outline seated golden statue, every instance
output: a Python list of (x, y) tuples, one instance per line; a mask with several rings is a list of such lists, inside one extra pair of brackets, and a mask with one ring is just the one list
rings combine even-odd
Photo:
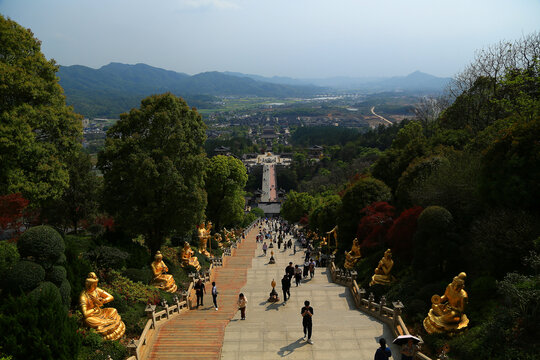
[(224, 244), (223, 239), (220, 233), (215, 233), (214, 235), (214, 239), (217, 243), (220, 248), (223, 248)]
[(387, 285), (395, 279), (390, 273), (394, 263), (392, 259), (392, 254), (390, 249), (387, 249), (384, 254), (383, 258), (379, 262), (371, 281), (369, 285), (371, 286), (377, 284), (383, 285)]
[(197, 257), (194, 256), (194, 252), (191, 248), (188, 242), (185, 242), (182, 250), (180, 255), (182, 264), (183, 268), (184, 267), (189, 265), (195, 267), (197, 271), (200, 270), (201, 267), (197, 258)]
[(433, 295), (431, 299), (432, 303), (432, 307), (429, 312), (423, 323), (426, 330), (429, 334), (438, 333), (448, 333), (453, 334), (463, 330), (468, 326), (469, 321), (464, 312), (468, 299), (468, 295), (464, 289), (464, 285), (466, 277), (466, 273), (462, 272), (457, 276), (453, 280), (447, 287), (443, 296)]
[(177, 291), (177, 286), (174, 279), (172, 275), (165, 273), (168, 272), (168, 268), (163, 261), (163, 257), (159, 250), (155, 256), (155, 258), (151, 265), (153, 273), (153, 279), (151, 285), (155, 286), (167, 292), (173, 293)]
[(122, 321), (120, 316), (115, 308), (102, 308), (103, 305), (114, 300), (113, 296), (101, 289), (97, 287), (98, 279), (95, 272), (89, 273), (85, 282), (85, 290), (82, 291), (79, 298), (80, 307), (84, 318), (84, 324), (93, 329), (106, 340), (117, 340), (123, 336), (125, 331), (125, 325)]
[(349, 252), (345, 252), (345, 257), (346, 257), (344, 265), (345, 269), (349, 270), (353, 269), (354, 266), (361, 257), (360, 247), (357, 239), (356, 237), (353, 241), (352, 247), (350, 251)]
[(207, 248), (207, 243), (210, 237), (210, 230), (212, 226), (212, 222), (208, 222), (205, 226), (205, 223), (201, 223), (198, 227), (199, 245), (199, 253), (203, 254), (208, 257), (211, 257), (210, 253), (206, 250)]

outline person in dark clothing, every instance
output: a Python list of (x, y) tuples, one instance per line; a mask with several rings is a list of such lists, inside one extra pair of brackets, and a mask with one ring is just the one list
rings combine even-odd
[(306, 300), (304, 304), (306, 305), (301, 309), (301, 314), (303, 318), (302, 323), (303, 325), (304, 339), (305, 341), (307, 337), (307, 343), (313, 344), (312, 339), (311, 341), (312, 331), (312, 324), (313, 308), (309, 306), (310, 302)]
[(386, 345), (386, 341), (384, 338), (380, 338), (379, 341), (380, 346), (376, 351), (374, 358), (374, 360), (387, 360), (392, 356), (391, 351)]
[(283, 297), (284, 300), (282, 301), (286, 302), (290, 297), (290, 280), (287, 274), (285, 274), (281, 281), (282, 285)]
[(297, 288), (301, 282), (302, 276), (302, 271), (299, 267), (298, 265), (295, 265), (295, 281)]
[(294, 275), (295, 271), (295, 269), (292, 262), (289, 262), (289, 264), (286, 268), (285, 271), (287, 275), (291, 280)]
[(217, 289), (216, 284), (215, 282), (212, 282), (212, 287), (211, 292), (213, 300), (214, 306), (215, 306), (215, 310), (218, 311), (217, 298), (218, 293)]
[(194, 288), (196, 292), (197, 302), (197, 307), (201, 306), (204, 306), (203, 301), (203, 297), (205, 292), (206, 294), (205, 286), (201, 279), (200, 278), (196, 284), (195, 284)]

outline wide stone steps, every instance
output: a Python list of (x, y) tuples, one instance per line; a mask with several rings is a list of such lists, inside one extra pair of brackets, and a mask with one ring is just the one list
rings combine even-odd
[(246, 238), (233, 252), (233, 256), (224, 258), (223, 266), (217, 269), (214, 277), (219, 293), (217, 298), (219, 310), (215, 311), (213, 306), (211, 292), (211, 284), (206, 284), (207, 292), (204, 297), (204, 305), (197, 309), (191, 310), (165, 323), (159, 330), (158, 335), (148, 359), (162, 360), (175, 359), (219, 359), (221, 351), (225, 329), (227, 325), (237, 311), (237, 304), (238, 294), (247, 281), (247, 271), (251, 266), (256, 247), (255, 237), (259, 229), (254, 228), (247, 234)]

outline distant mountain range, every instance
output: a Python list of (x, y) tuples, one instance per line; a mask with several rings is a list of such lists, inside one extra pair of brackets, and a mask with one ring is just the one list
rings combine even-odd
[(296, 79), (284, 77), (267, 77), (229, 72), (208, 72), (192, 75), (162, 69), (143, 64), (132, 65), (117, 63), (111, 63), (98, 69), (79, 65), (61, 66), (58, 73), (60, 84), (64, 89), (68, 104), (74, 106), (75, 111), (89, 117), (116, 117), (121, 113), (139, 105), (141, 99), (151, 94), (161, 93), (169, 91), (184, 98), (190, 106), (201, 108), (216, 108), (217, 96), (251, 96), (284, 98), (289, 97), (308, 97), (341, 89), (365, 91), (440, 91), (450, 79), (437, 77), (419, 72), (413, 73), (405, 77), (385, 78), (362, 78)]
[(418, 71), (416, 71), (406, 76), (390, 77), (391, 78), (379, 77), (361, 77), (363, 78), (347, 77), (316, 78), (306, 79), (298, 79), (287, 77), (267, 77), (249, 74), (244, 74), (236, 72), (224, 72), (224, 74), (235, 76), (250, 78), (259, 81), (281, 84), (294, 85), (308, 85), (343, 90), (376, 91), (440, 91), (453, 79), (438, 77)]

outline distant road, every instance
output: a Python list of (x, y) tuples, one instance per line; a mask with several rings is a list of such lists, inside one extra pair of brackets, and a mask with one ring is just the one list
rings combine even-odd
[(371, 109), (371, 113), (377, 117), (391, 125), (393, 124), (392, 122), (385, 118), (375, 113), (374, 110), (375, 106), (374, 105)]

